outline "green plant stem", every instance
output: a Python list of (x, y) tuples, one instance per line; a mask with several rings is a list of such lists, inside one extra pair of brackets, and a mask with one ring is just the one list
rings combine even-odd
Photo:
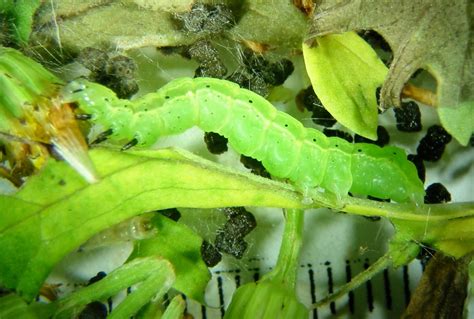
[(304, 218), (304, 211), (297, 209), (288, 209), (285, 213), (285, 226), (278, 258), (276, 266), (274, 270), (265, 276), (264, 276), (262, 280), (269, 279), (274, 280), (278, 280), (285, 284), (290, 289), (295, 289), (299, 257), (303, 242)]
[(345, 212), (350, 214), (368, 216), (378, 216), (393, 219), (405, 220), (406, 221), (428, 222), (444, 221), (459, 218), (474, 217), (474, 202), (467, 202), (443, 204), (430, 204), (418, 205), (411, 203), (393, 203), (379, 202), (370, 200), (351, 197), (345, 198), (343, 202), (339, 203), (328, 196), (324, 196), (324, 199), (320, 198), (316, 199), (312, 207), (320, 207), (323, 202), (323, 206)]
[(81, 289), (56, 302), (59, 311), (55, 315), (56, 318), (70, 318), (87, 304), (93, 301), (99, 300), (103, 300), (134, 284), (139, 284), (139, 288), (128, 296), (125, 300), (116, 307), (109, 317), (112, 318), (128, 318), (133, 315), (154, 296), (163, 296), (171, 287), (175, 279), (175, 275), (173, 267), (169, 261), (153, 256), (137, 258), (127, 263), (113, 271), (105, 278), (91, 285)]
[(182, 296), (180, 295), (176, 295), (172, 300), (171, 302), (164, 313), (161, 318), (164, 319), (178, 319), (183, 317), (183, 314), (185, 310), (186, 304)]
[(348, 283), (344, 285), (334, 293), (313, 304), (313, 308), (317, 308), (328, 304), (352, 291), (372, 278), (378, 273), (390, 266), (397, 267), (408, 263), (415, 258), (419, 251), (418, 245), (410, 242), (399, 242), (395, 241), (395, 245), (392, 245), (387, 253), (382, 256), (365, 270), (361, 272), (351, 279)]
[(408, 204), (386, 203), (351, 198), (347, 202), (343, 210), (346, 212), (359, 215), (372, 216), (380, 216), (392, 219), (400, 219), (408, 221), (428, 221), (433, 222), (459, 218), (474, 217), (474, 202), (443, 204), (420, 205)]
[(352, 278), (350, 282), (342, 286), (339, 290), (332, 294), (315, 303), (312, 308), (317, 308), (326, 305), (335, 300), (339, 298), (358, 287), (369, 280), (377, 273), (383, 270), (389, 266), (391, 262), (390, 256), (388, 253), (381, 257), (367, 269), (356, 276)]

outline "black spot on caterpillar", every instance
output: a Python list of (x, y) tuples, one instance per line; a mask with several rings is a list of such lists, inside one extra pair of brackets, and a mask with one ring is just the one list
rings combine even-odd
[(407, 160), (404, 150), (391, 146), (381, 148), (375, 145), (362, 143), (352, 144), (340, 138), (334, 137), (327, 137), (321, 132), (311, 128), (306, 128), (297, 120), (285, 113), (276, 110), (273, 105), (262, 97), (235, 84), (228, 81), (209, 78), (181, 78), (170, 82), (156, 92), (148, 94), (134, 101), (118, 99), (112, 91), (102, 85), (81, 80), (69, 83), (63, 90), (63, 97), (65, 101), (77, 103), (82, 112), (93, 115), (91, 121), (113, 131), (109, 138), (116, 141), (129, 141), (135, 139), (140, 146), (149, 146), (162, 136), (180, 133), (195, 125), (207, 132), (215, 132), (228, 138), (230, 144), (237, 152), (254, 158), (262, 162), (264, 166), (273, 176), (290, 180), (306, 193), (317, 188), (334, 193), (338, 197), (346, 196), (349, 191), (354, 194), (394, 200), (398, 202), (414, 201), (423, 204), (424, 191), (422, 182), (418, 178), (415, 166)]

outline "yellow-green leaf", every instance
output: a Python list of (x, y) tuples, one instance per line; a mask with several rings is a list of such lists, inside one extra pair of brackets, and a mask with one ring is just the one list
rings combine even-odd
[(387, 73), (387, 69), (375, 52), (367, 43), (354, 32), (349, 32), (342, 34), (328, 35), (315, 38), (312, 48), (303, 43), (303, 51), (307, 72), (315, 92), (325, 107), (339, 122), (359, 135), (375, 140), (376, 136), (378, 110), (377, 109), (376, 88), (382, 85)]
[(150, 151), (140, 151), (127, 153), (103, 149), (95, 149), (89, 153), (102, 179), (96, 184), (88, 184), (64, 162), (51, 161), (40, 174), (31, 178), (17, 194), (0, 196), (0, 281), (0, 285), (7, 288), (14, 288), (27, 299), (31, 300), (37, 293), (43, 282), (56, 263), (95, 234), (127, 219), (144, 212), (174, 207), (185, 207), (208, 208), (234, 206), (254, 206), (300, 208), (303, 206), (301, 197), (291, 186), (248, 174), (240, 173), (189, 154), (170, 150)]

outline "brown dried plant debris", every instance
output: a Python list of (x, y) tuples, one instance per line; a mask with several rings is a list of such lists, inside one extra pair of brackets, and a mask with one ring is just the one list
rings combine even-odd
[(468, 267), (469, 263), (472, 259), (472, 254), (458, 260), (437, 253), (429, 262), (420, 282), (402, 318), (406, 319), (417, 318), (448, 318), (450, 319), (463, 318), (463, 313), (464, 303), (467, 296), (467, 291), (469, 280)]

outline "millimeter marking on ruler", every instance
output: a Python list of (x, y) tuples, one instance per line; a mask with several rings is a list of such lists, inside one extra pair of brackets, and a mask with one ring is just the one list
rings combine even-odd
[(386, 300), (386, 307), (388, 310), (392, 310), (392, 300), (389, 275), (389, 271), (390, 270), (386, 269), (383, 271), (384, 287), (385, 294)]
[[(308, 273), (310, 286), (310, 290), (311, 302), (314, 304), (316, 301), (316, 290), (315, 283), (314, 272), (312, 268), (312, 264), (308, 264)], [(316, 308), (312, 310), (313, 315), (313, 319), (317, 319), (318, 317), (317, 309)]]
[[(325, 264), (327, 266), (327, 270), (328, 288), (328, 293), (331, 294), (334, 292), (333, 289), (333, 280), (331, 263), (328, 261), (326, 261)], [(335, 303), (333, 300), (331, 303), (330, 301), (330, 310), (332, 314), (336, 314), (336, 310)]]
[(221, 317), (224, 317), (225, 312), (224, 305), (224, 297), (223, 284), (223, 280), (221, 276), (218, 276), (217, 279), (218, 290), (219, 298), (219, 303), (220, 307)]
[(403, 267), (403, 276), (404, 290), (405, 302), (405, 306), (408, 306), (411, 296), (411, 294), (409, 284), (409, 280), (408, 267), (409, 266), (405, 265)]
[[(373, 312), (374, 308), (373, 301), (373, 297), (372, 284), (371, 280), (367, 280), (365, 284), (366, 284), (367, 294), (367, 303), (369, 312)], [(368, 269), (369, 268), (369, 264), (367, 258), (366, 261), (364, 263), (364, 269)]]
[[(351, 314), (354, 314), (355, 310), (355, 306), (354, 293), (355, 292), (351, 291), (348, 294), (348, 296), (349, 310)], [(351, 281), (352, 277), (352, 273), (350, 265), (350, 260), (346, 260), (346, 282), (348, 283)]]

